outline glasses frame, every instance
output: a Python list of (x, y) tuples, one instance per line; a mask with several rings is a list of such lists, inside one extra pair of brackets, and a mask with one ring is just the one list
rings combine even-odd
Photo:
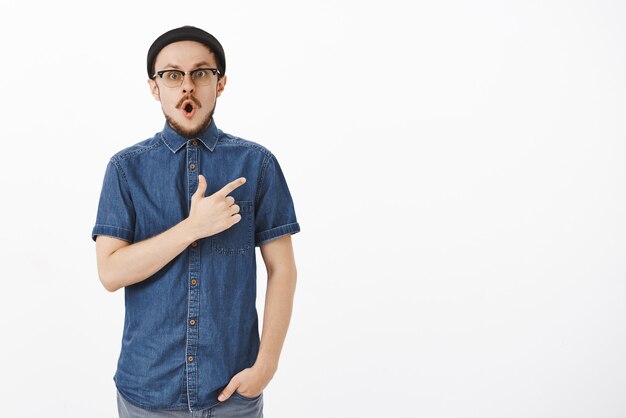
[[(157, 75), (160, 79), (163, 79), (163, 74), (166, 72), (173, 72), (182, 73), (183, 75), (181, 78), (180, 84), (177, 86), (171, 86), (171, 88), (180, 87), (184, 82), (184, 77), (190, 74), (191, 80), (195, 85), (194, 73), (201, 71), (211, 71), (213, 75), (221, 76), (220, 71), (216, 68), (200, 68), (190, 71), (186, 71), (175, 69), (169, 69), (157, 71), (151, 78), (156, 79)], [(165, 85), (169, 88), (170, 86)]]

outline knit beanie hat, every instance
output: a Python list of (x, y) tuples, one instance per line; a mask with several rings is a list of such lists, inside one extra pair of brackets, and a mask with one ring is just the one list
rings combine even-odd
[(154, 70), (154, 66), (157, 55), (163, 48), (169, 44), (180, 41), (189, 40), (199, 42), (205, 45), (216, 55), (217, 67), (221, 75), (224, 75), (226, 66), (224, 50), (222, 46), (216, 38), (204, 30), (191, 26), (183, 26), (164, 33), (155, 40), (149, 49), (147, 57), (147, 71), (150, 79), (155, 74)]

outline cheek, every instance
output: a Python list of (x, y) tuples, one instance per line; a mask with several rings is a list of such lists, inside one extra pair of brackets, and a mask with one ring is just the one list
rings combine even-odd
[(211, 91), (204, 93), (202, 96), (198, 97), (203, 105), (203, 107), (209, 107), (213, 106), (216, 96), (216, 92), (215, 90), (211, 90)]
[(167, 109), (174, 109), (177, 103), (177, 99), (176, 101), (175, 98), (170, 95), (164, 94), (163, 93), (160, 95), (160, 99), (163, 107)]

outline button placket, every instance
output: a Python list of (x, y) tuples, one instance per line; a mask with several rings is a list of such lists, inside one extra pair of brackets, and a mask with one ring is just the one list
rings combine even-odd
[[(199, 340), (199, 328), (196, 322), (199, 313), (200, 295), (198, 280), (200, 273), (200, 253), (201, 247), (198, 241), (193, 241), (189, 248), (189, 263), (188, 290), (189, 294), (188, 303), (187, 323), (186, 328), (187, 332), (186, 349), (186, 370), (188, 405), (190, 409), (197, 406), (198, 398), (198, 386), (197, 352)], [(198, 147), (187, 147), (187, 157), (188, 205), (189, 209), (191, 206), (191, 198), (198, 186)]]

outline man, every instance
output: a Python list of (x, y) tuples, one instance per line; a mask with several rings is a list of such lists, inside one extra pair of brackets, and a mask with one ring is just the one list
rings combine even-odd
[[(119, 151), (111, 159), (106, 169), (92, 238), (96, 241), (98, 273), (103, 286), (110, 292), (125, 287), (125, 317), (121, 351), (114, 379), (118, 392), (119, 417), (262, 417), (263, 391), (275, 373), (291, 315), (296, 279), (296, 269), (290, 235), (300, 231), (289, 189), (275, 156), (261, 145), (225, 133), (217, 128), (213, 116), (217, 99), (223, 92), (227, 81), (224, 50), (217, 39), (199, 28), (184, 26), (167, 32), (156, 39), (148, 51), (147, 68), (151, 93), (160, 104), (166, 120), (163, 130), (151, 138)], [(255, 246), (259, 246), (268, 275), (262, 335), (260, 340), (256, 307), (256, 273)]]

